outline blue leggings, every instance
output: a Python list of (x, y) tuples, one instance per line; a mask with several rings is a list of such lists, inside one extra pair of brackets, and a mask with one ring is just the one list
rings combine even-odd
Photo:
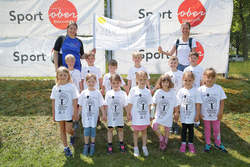
[(84, 136), (90, 136), (90, 134), (92, 138), (96, 137), (96, 128), (88, 127), (86, 128), (85, 126), (84, 131)]

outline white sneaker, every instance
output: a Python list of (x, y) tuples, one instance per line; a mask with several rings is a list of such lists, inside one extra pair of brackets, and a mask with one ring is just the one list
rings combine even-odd
[(137, 157), (139, 156), (139, 148), (138, 147), (134, 147), (134, 156)]
[(148, 149), (147, 151), (147, 147), (142, 147), (142, 148), (144, 155), (144, 156), (148, 156), (149, 154)]

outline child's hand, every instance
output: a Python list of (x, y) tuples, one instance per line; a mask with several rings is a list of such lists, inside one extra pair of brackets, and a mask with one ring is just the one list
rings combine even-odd
[(217, 115), (219, 121), (220, 120), (222, 119), (222, 115), (224, 114), (220, 113)]
[(131, 121), (131, 115), (127, 115), (127, 122)]
[(151, 95), (153, 95), (155, 90), (154, 88), (152, 89), (151, 90)]
[(200, 114), (200, 119), (203, 119), (204, 117), (204, 115)]
[(153, 121), (155, 119), (151, 117), (150, 116), (150, 121)]
[(104, 94), (104, 90), (102, 88), (101, 91), (102, 97)]
[(161, 47), (162, 46), (159, 46), (158, 51), (160, 53), (164, 52), (163, 51)]
[(198, 115), (196, 115), (195, 120), (195, 122), (198, 122), (200, 120), (200, 116)]

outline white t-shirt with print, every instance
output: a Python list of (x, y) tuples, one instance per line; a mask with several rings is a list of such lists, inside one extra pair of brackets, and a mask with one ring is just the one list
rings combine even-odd
[[(180, 64), (185, 65), (185, 66), (190, 65), (190, 63), (188, 59), (189, 55), (191, 51), (189, 44), (189, 41), (185, 42), (184, 43), (181, 36), (179, 39), (179, 45), (177, 49), (177, 57)], [(193, 37), (192, 42), (192, 48), (197, 47), (196, 42), (196, 41)], [(173, 44), (176, 48), (176, 41), (178, 40), (175, 40)]]
[(192, 67), (191, 65), (185, 68), (183, 73), (189, 71), (193, 72), (193, 73), (195, 77), (195, 79), (193, 83), (193, 87), (197, 89), (202, 85), (200, 84), (202, 80), (203, 73), (204, 71), (202, 67), (198, 65), (196, 67)]
[(220, 107), (220, 101), (227, 98), (221, 86), (216, 84), (215, 84), (211, 87), (210, 88), (204, 85), (199, 88), (198, 89), (199, 92), (201, 96), (203, 102), (201, 106), (201, 114), (205, 117), (202, 119), (207, 120), (214, 121), (218, 119), (217, 115), (218, 115)]
[(99, 79), (102, 78), (102, 76), (100, 68), (96, 66), (89, 66), (87, 65), (82, 67), (82, 73), (81, 71), (82, 75), (82, 79), (84, 79), (84, 83), (83, 84), (84, 88), (83, 88), (84, 90), (88, 88), (87, 84), (86, 83), (86, 78), (87, 74), (92, 73), (90, 74), (95, 74), (97, 79), (97, 82), (95, 86), (95, 89), (99, 90), (99, 88), (100, 90)]
[(129, 80), (131, 80), (131, 88), (135, 86), (136, 86), (136, 73), (140, 71), (144, 71), (147, 72), (148, 76), (148, 79), (150, 79), (150, 76), (147, 69), (143, 66), (139, 67), (141, 68), (137, 68), (134, 66), (132, 66), (129, 70), (127, 78)]
[(183, 72), (179, 70), (178, 70), (175, 72), (174, 72), (171, 70), (167, 72), (166, 71), (165, 75), (169, 75), (170, 76), (172, 81), (174, 84), (174, 91), (176, 95), (178, 92), (182, 87), (182, 78)]
[(124, 126), (123, 113), (123, 109), (128, 105), (127, 98), (127, 94), (123, 91), (122, 90), (118, 91), (111, 90), (107, 92), (105, 96), (105, 102), (108, 107), (107, 110), (108, 119), (107, 117), (108, 122), (108, 126), (115, 127), (120, 126)]
[(156, 104), (156, 109), (155, 118), (154, 122), (155, 122), (168, 127), (172, 127), (173, 117), (173, 111), (175, 106), (176, 108), (179, 104), (179, 101), (178, 101), (174, 92), (173, 89), (171, 89), (167, 92), (161, 89), (160, 89), (156, 91), (153, 97), (153, 103)]
[[(112, 88), (110, 81), (110, 79), (113, 74), (108, 73), (104, 75), (103, 80), (103, 86), (105, 86), (105, 88), (106, 92), (110, 91)], [(125, 83), (120, 74), (117, 74), (120, 76), (121, 80), (121, 86), (125, 85)]]
[(128, 98), (128, 103), (132, 104), (131, 115), (132, 118), (131, 125), (149, 125), (150, 123), (150, 115), (149, 106), (153, 103), (151, 94), (149, 90), (145, 88), (143, 89), (138, 88), (138, 86), (134, 86), (136, 87), (132, 87), (129, 93)]
[(181, 123), (191, 124), (195, 123), (196, 109), (196, 103), (202, 103), (202, 98), (201, 100), (200, 94), (197, 89), (193, 88), (189, 89), (189, 90), (185, 88), (181, 88), (183, 89), (180, 89), (177, 95), (177, 99), (179, 100), (180, 106), (180, 113)]
[(60, 86), (55, 85), (52, 90), (50, 98), (53, 99), (55, 99), (55, 120), (58, 121), (68, 121), (72, 120), (73, 112), (74, 109), (73, 104), (73, 99), (77, 99), (79, 95), (79, 93), (76, 87), (71, 83), (68, 83), (64, 85), (58, 85)]
[(73, 82), (73, 83), (76, 87), (79, 92), (80, 92), (80, 88), (79, 84), (81, 81), (81, 72), (77, 69), (73, 69), (75, 70), (70, 71), (70, 74), (72, 78)]
[(83, 91), (82, 92), (78, 99), (78, 103), (81, 107), (82, 105), (82, 123), (83, 127), (91, 127), (95, 128), (97, 124), (97, 122), (99, 111), (99, 107), (103, 106), (105, 103), (101, 94), (99, 90), (90, 91), (87, 89)]

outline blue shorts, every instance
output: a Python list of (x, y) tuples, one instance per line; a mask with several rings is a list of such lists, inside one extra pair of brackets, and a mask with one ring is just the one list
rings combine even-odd
[(90, 134), (92, 138), (96, 137), (96, 128), (88, 127), (86, 128), (85, 126), (84, 131), (84, 136), (90, 136)]
[(177, 70), (179, 70), (183, 72), (186, 67), (188, 67), (188, 64), (187, 66), (180, 64), (177, 66)]

